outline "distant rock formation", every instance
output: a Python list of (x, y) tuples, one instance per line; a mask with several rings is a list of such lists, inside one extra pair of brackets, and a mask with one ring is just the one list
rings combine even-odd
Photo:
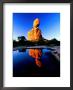
[(31, 41), (40, 41), (38, 40), (42, 39), (42, 37), (41, 30), (38, 28), (40, 24), (40, 20), (37, 18), (36, 18), (33, 23), (33, 27), (28, 33), (28, 40)]

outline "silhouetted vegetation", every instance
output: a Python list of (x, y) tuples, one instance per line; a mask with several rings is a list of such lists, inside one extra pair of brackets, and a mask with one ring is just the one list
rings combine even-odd
[(24, 46), (35, 46), (39, 45), (52, 46), (59, 46), (60, 45), (60, 41), (59, 41), (55, 39), (49, 40), (42, 38), (41, 40), (37, 41), (31, 41), (25, 40), (27, 39), (23, 36), (19, 36), (21, 37), (18, 37), (18, 41), (14, 40), (13, 41), (13, 47)]
[(26, 38), (23, 36), (21, 36), (17, 38), (19, 39), (17, 40), (22, 41), (26, 41)]
[(18, 42), (15, 40), (13, 40), (13, 47), (17, 47), (18, 46)]

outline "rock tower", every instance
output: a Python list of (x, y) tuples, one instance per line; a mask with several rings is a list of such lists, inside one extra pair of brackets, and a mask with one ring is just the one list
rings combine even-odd
[(39, 29), (40, 21), (37, 17), (33, 22), (33, 27), (28, 33), (28, 40), (31, 41), (39, 41), (42, 37), (41, 30)]

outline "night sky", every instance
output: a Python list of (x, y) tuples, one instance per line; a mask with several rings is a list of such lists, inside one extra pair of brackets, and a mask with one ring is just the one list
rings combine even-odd
[(26, 40), (27, 39), (27, 35), (28, 31), (30, 31), (31, 30), (33, 26), (33, 22), (35, 18), (39, 18), (40, 20), (40, 24), (39, 29), (41, 30), (42, 34), (42, 35), (44, 38), (49, 40), (55, 38), (58, 40), (60, 40), (60, 13), (13, 13), (13, 39), (16, 40), (18, 36), (25, 36)]

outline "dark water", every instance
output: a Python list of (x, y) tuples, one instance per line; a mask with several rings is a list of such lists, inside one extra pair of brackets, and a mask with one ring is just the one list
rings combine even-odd
[(18, 49), (20, 50), (13, 51), (13, 76), (16, 77), (59, 77), (60, 75), (60, 64), (59, 60), (56, 59), (52, 54), (50, 49)]

